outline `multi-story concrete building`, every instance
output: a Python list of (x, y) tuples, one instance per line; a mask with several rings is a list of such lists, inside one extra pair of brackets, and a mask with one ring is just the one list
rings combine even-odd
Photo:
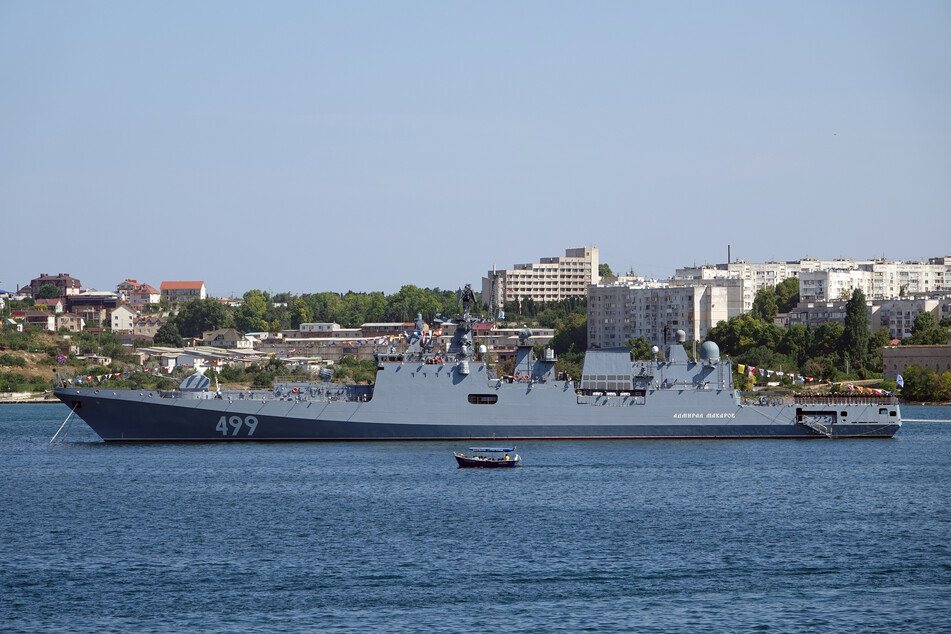
[[(727, 285), (726, 280), (733, 279), (741, 281), (740, 291), (734, 290), (731, 295), (731, 317), (740, 312), (747, 312), (751, 310), (757, 292), (764, 288), (772, 288), (791, 277), (798, 278), (803, 271), (825, 270), (834, 267), (839, 261), (831, 260), (802, 259), (797, 261), (771, 261), (760, 263), (753, 263), (745, 261), (733, 261), (726, 263), (689, 267), (678, 269), (671, 281), (671, 285), (695, 284), (693, 283)], [(737, 291), (741, 294), (737, 303)]]
[(855, 288), (861, 289), (868, 299), (890, 299), (912, 294), (951, 291), (951, 256), (931, 258), (926, 262), (875, 260), (854, 260), (846, 258), (822, 260), (808, 258), (795, 261), (754, 263), (739, 261), (722, 264), (687, 267), (677, 270), (673, 280), (706, 283), (714, 279), (735, 278), (743, 280), (743, 312), (751, 310), (756, 293), (763, 288), (771, 288), (790, 277), (797, 277), (800, 282), (800, 299), (805, 302), (823, 302), (847, 299)]
[(513, 268), (500, 271), (490, 271), (482, 280), (482, 301), (493, 310), (507, 302), (530, 298), (537, 302), (555, 301), (571, 297), (585, 297), (589, 285), (599, 282), (599, 256), (597, 247), (567, 248), (564, 257), (546, 257), (536, 263), (516, 264)]
[[(689, 269), (678, 269), (677, 274), (669, 280), (668, 285), (672, 287), (703, 286), (717, 287), (726, 289), (727, 297), (727, 311), (728, 319), (749, 311), (752, 307), (752, 301), (754, 294), (750, 294), (751, 283), (732, 272), (709, 268), (703, 268), (698, 271), (697, 277), (692, 277)], [(665, 286), (661, 283), (658, 287)]]
[[(844, 324), (845, 320), (847, 304), (846, 299), (837, 301), (821, 302), (812, 301), (799, 303), (788, 315), (788, 325), (808, 325), (814, 328), (826, 322), (832, 322)], [(868, 307), (871, 313), (870, 302)]]
[(876, 309), (870, 320), (870, 329), (874, 331), (883, 327), (888, 328), (890, 334), (893, 339), (901, 339), (910, 335), (916, 318), (920, 313), (929, 312), (934, 316), (936, 324), (945, 318), (951, 317), (951, 295), (929, 297), (914, 297), (889, 300), (878, 300), (874, 302)]
[(855, 269), (834, 269), (832, 270), (802, 271), (799, 277), (800, 301), (805, 302), (823, 302), (850, 299), (855, 289), (861, 289), (866, 296), (870, 297), (872, 275), (870, 271)]
[(207, 296), (206, 288), (203, 281), (163, 281), (160, 286), (161, 299), (167, 299), (173, 303), (182, 303), (194, 299), (199, 299), (204, 300)]
[(623, 346), (628, 339), (642, 336), (655, 345), (662, 345), (666, 328), (669, 340), (677, 330), (684, 330), (688, 339), (702, 341), (713, 326), (728, 319), (730, 287), (708, 285), (648, 287), (622, 284), (596, 284), (588, 287), (588, 348), (605, 348)]

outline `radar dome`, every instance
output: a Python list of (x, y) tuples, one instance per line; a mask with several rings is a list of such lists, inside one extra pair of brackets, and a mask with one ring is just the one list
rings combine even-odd
[(700, 349), (700, 359), (703, 360), (718, 361), (720, 357), (719, 347), (714, 341), (708, 341), (703, 343)]

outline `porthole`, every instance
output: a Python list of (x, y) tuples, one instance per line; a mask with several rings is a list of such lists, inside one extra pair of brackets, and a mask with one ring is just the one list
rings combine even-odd
[(471, 404), (496, 404), (498, 400), (498, 394), (468, 394), (468, 402)]

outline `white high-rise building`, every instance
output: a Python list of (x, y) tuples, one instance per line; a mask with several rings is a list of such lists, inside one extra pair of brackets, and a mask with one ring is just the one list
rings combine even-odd
[(536, 302), (550, 302), (572, 297), (585, 297), (589, 284), (595, 284), (600, 280), (598, 248), (592, 247), (566, 249), (564, 257), (542, 257), (538, 263), (517, 264), (511, 269), (489, 271), (488, 275), (482, 278), (482, 301), (492, 308), (500, 307), (507, 302), (529, 298)]

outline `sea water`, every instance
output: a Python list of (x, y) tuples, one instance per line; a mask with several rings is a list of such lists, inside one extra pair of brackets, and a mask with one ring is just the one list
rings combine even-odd
[[(525, 467), (511, 470), (459, 470), (451, 454), (467, 444), (446, 442), (104, 444), (79, 420), (72, 421), (64, 442), (48, 443), (69, 412), (64, 405), (0, 405), (0, 629), (4, 631), (452, 631), (498, 629), (532, 632), (574, 631), (950, 631), (951, 620), (951, 422), (907, 422), (893, 440), (529, 441), (517, 443)], [(904, 407), (905, 418), (951, 420), (951, 408)]]

